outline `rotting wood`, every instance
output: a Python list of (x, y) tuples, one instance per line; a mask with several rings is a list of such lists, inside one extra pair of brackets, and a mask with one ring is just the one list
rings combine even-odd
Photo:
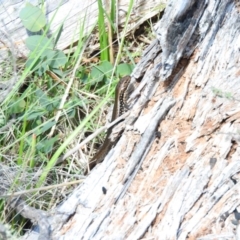
[[(170, 14), (174, 18), (164, 15), (157, 28), (166, 20), (166, 28), (164, 32), (158, 32), (157, 35), (173, 32), (175, 25), (182, 25), (182, 17), (184, 12), (184, 23), (188, 20), (190, 29), (184, 28), (183, 32), (176, 32), (179, 36), (173, 37), (161, 36), (160, 42), (155, 40), (147, 53), (158, 53), (153, 59), (145, 59), (137, 65), (132, 76), (132, 80), (142, 78), (142, 82), (136, 91), (134, 97), (140, 96), (125, 123), (131, 125), (144, 119), (144, 125), (150, 125), (151, 119), (145, 117), (158, 103), (159, 98), (174, 99), (175, 103), (158, 127), (161, 137), (153, 142), (138, 171), (124, 195), (116, 202), (119, 195), (123, 188), (124, 179), (130, 160), (146, 130), (140, 133), (132, 131), (131, 138), (126, 137), (130, 132), (125, 133), (114, 148), (110, 151), (105, 160), (94, 169), (82, 185), (77, 188), (66, 201), (56, 208), (50, 219), (53, 231), (52, 239), (142, 239), (221, 239), (239, 239), (239, 210), (240, 200), (239, 188), (240, 156), (239, 120), (240, 104), (240, 73), (239, 49), (240, 21), (238, 10), (234, 0), (222, 1), (184, 1), (186, 5), (181, 5), (183, 1), (171, 0), (164, 14)], [(187, 56), (183, 53), (191, 53), (185, 66), (178, 71), (174, 68), (182, 57)], [(132, 155), (126, 159), (122, 155), (127, 146), (132, 148)], [(175, 40), (175, 51), (166, 49)], [(167, 80), (174, 79), (174, 85)], [(106, 194), (103, 193), (102, 187), (106, 188)], [(181, 45), (183, 37), (186, 42)], [(149, 92), (153, 83), (154, 89)], [(161, 39), (165, 39), (163, 46)]]

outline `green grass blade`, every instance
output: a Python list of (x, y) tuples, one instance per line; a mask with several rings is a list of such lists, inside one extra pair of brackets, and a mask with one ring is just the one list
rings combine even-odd
[(98, 8), (99, 12), (98, 17), (98, 25), (99, 31), (100, 47), (101, 51), (100, 56), (101, 61), (109, 61), (108, 44), (108, 38), (105, 25), (104, 16), (104, 11), (103, 7), (102, 0), (98, 0)]
[(114, 88), (100, 103), (97, 107), (95, 107), (91, 113), (86, 117), (85, 117), (81, 123), (73, 132), (58, 149), (49, 161), (43, 172), (40, 177), (39, 180), (36, 185), (37, 188), (41, 186), (42, 186), (46, 179), (48, 174), (55, 165), (59, 156), (63, 153), (64, 150), (69, 144), (79, 133), (86, 125), (88, 121), (92, 119), (92, 118), (95, 114), (106, 102), (113, 93), (114, 92)]

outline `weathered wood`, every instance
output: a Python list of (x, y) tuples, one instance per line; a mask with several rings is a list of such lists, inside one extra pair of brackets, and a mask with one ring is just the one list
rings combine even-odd
[[(56, 34), (63, 23), (63, 26), (61, 36), (56, 47), (62, 50), (68, 47), (73, 43), (79, 40), (80, 35), (85, 36), (89, 34), (94, 26), (96, 25), (98, 16), (98, 4), (96, 0), (59, 0), (55, 1), (49, 0), (44, 0), (46, 16), (50, 26), (50, 34)], [(9, 49), (13, 50), (13, 47), (10, 42), (10, 38), (13, 43), (16, 57), (27, 57), (28, 51), (24, 43), (29, 34), (23, 26), (19, 17), (19, 13), (24, 6), (26, 1), (21, 0), (17, 1), (13, 0), (2, 0), (0, 6), (0, 31), (1, 35), (0, 40), (0, 62), (8, 56)], [(133, 9), (128, 27), (128, 32), (138, 28), (140, 24), (159, 13), (159, 10), (164, 8), (167, 0), (152, 0), (146, 1), (142, 0), (136, 2), (133, 7)], [(129, 7), (129, 0), (121, 0), (117, 2), (118, 23), (121, 27), (125, 22), (126, 15)], [(31, 0), (30, 3), (36, 6), (39, 4), (39, 0)], [(84, 30), (82, 34), (80, 32), (82, 26)]]
[[(94, 169), (81, 186), (76, 189), (69, 198), (56, 208), (49, 220), (53, 230), (51, 239), (139, 239), (143, 237), (147, 239), (240, 239), (239, 214), (240, 196), (239, 192), (240, 152), (239, 122), (240, 110), (240, 73), (239, 49), (240, 19), (237, 7), (233, 0), (219, 1), (212, 0), (206, 1), (185, 1), (171, 0), (162, 19), (156, 27), (158, 41), (154, 41), (145, 53), (142, 60), (135, 69), (132, 75), (132, 80), (143, 78), (133, 97), (139, 97), (125, 121), (126, 130), (117, 144), (109, 153), (103, 162)], [(159, 139), (151, 132), (150, 139), (147, 132), (156, 117), (158, 124), (158, 130), (161, 134)], [(133, 157), (141, 148), (140, 142), (144, 140), (144, 135), (148, 144), (144, 145), (145, 150), (138, 157), (138, 164)], [(131, 175), (137, 169), (136, 176)], [(107, 191), (104, 195), (103, 186)], [(166, 114), (165, 118), (158, 117)]]

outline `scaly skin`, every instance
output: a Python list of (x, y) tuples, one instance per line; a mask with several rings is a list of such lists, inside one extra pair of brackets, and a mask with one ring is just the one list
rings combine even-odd
[[(130, 76), (124, 76), (119, 82), (116, 87), (115, 92), (115, 100), (114, 105), (111, 122), (123, 114), (126, 110), (127, 103), (126, 102), (130, 93), (129, 93), (128, 89), (131, 78)], [(108, 129), (106, 138), (105, 139), (103, 144), (102, 145), (99, 150), (91, 160), (89, 164), (89, 168), (91, 169), (97, 164), (103, 161), (103, 160), (109, 151), (115, 143), (110, 141), (109, 137), (111, 134), (112, 130), (114, 126), (113, 126)]]

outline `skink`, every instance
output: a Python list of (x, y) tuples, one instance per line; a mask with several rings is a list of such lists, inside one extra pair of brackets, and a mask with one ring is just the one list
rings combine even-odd
[[(129, 76), (124, 76), (119, 82), (116, 87), (115, 92), (115, 100), (114, 105), (111, 122), (113, 121), (124, 113), (128, 110), (127, 103), (128, 98), (131, 93), (134, 89), (133, 88), (130, 84), (131, 77)], [(89, 164), (89, 168), (91, 169), (97, 164), (103, 161), (104, 158), (115, 143), (116, 142), (112, 142), (109, 138), (111, 134), (112, 130), (114, 126), (113, 126), (108, 129), (106, 138), (105, 138), (104, 142), (97, 153), (95, 155), (91, 160)]]

